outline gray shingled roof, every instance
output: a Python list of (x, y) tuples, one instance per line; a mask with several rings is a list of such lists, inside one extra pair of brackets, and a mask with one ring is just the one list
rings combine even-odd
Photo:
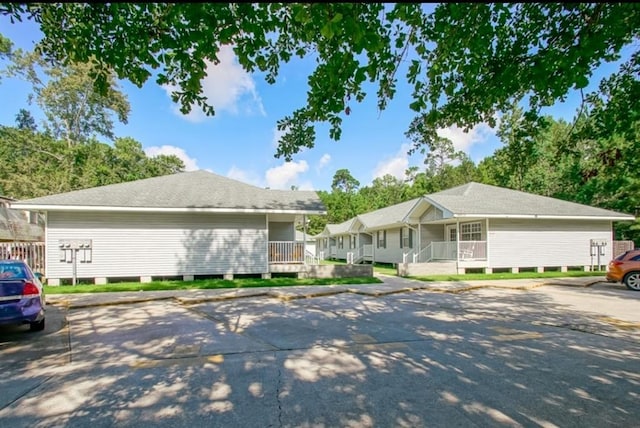
[(375, 229), (390, 225), (394, 225), (402, 222), (406, 216), (421, 198), (417, 198), (411, 200), (363, 214), (357, 216), (367, 229)]
[(425, 196), (426, 201), (435, 203), (456, 215), (527, 215), (552, 216), (601, 217), (605, 218), (612, 217), (623, 217), (628, 216), (631, 221), (633, 216), (612, 211), (557, 199), (490, 185), (471, 182), (466, 184)]
[(47, 206), (54, 206), (58, 208), (71, 207), (169, 208), (253, 209), (263, 211), (305, 211), (324, 212), (325, 208), (315, 191), (290, 191), (263, 189), (212, 173), (199, 170), (86, 189), (15, 202), (11, 205), (26, 209)]
[(352, 218), (348, 220), (339, 224), (328, 224), (327, 223), (326, 228), (330, 235), (334, 235), (347, 234), (350, 227), (354, 220), (354, 218)]

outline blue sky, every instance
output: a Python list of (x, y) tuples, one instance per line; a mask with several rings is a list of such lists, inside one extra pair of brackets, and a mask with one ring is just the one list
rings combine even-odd
[[(216, 115), (208, 118), (195, 110), (188, 116), (182, 115), (170, 99), (168, 90), (149, 80), (141, 89), (125, 81), (119, 84), (128, 97), (132, 108), (127, 125), (116, 123), (115, 136), (131, 137), (140, 142), (149, 155), (160, 153), (175, 154), (184, 159), (187, 170), (204, 169), (262, 187), (289, 189), (293, 184), (304, 190), (329, 190), (335, 170), (347, 168), (362, 186), (369, 185), (374, 178), (388, 173), (402, 178), (407, 167), (423, 165), (423, 154), (406, 155), (411, 144), (404, 135), (414, 114), (409, 108), (410, 92), (408, 85), (399, 82), (396, 96), (382, 113), (377, 111), (374, 85), (367, 91), (369, 95), (363, 103), (351, 105), (351, 114), (344, 119), (341, 139), (337, 142), (329, 139), (327, 125), (316, 126), (316, 146), (297, 154), (290, 163), (274, 157), (278, 133), (276, 129), (277, 120), (303, 106), (306, 100), (307, 78), (313, 67), (312, 60), (300, 60), (282, 66), (276, 85), (268, 85), (261, 74), (249, 75), (238, 65), (230, 48), (222, 48), (220, 66), (210, 66), (207, 78), (203, 81), (204, 92), (216, 109)], [(36, 105), (26, 103), (31, 86), (19, 80), (2, 77), (0, 85), (0, 125), (15, 125), (15, 115), (22, 108), (29, 109), (39, 123), (43, 116)], [(467, 134), (456, 128), (441, 130), (442, 135), (451, 139), (456, 147), (468, 153), (476, 163), (502, 145), (488, 125), (480, 124)], [(5, 17), (0, 17), (0, 32), (14, 42), (14, 48), (31, 49), (40, 36), (37, 27), (30, 21), (12, 25)], [(566, 101), (546, 110), (549, 114), (571, 120), (579, 104), (579, 95), (571, 94)], [(618, 68), (608, 63), (595, 72), (588, 90), (596, 88), (600, 77)]]

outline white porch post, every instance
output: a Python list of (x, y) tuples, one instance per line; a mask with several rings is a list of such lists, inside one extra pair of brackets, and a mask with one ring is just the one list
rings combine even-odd
[(418, 226), (418, 238), (417, 236), (418, 244), (418, 249), (419, 253), (421, 252), (422, 248), (421, 231), (421, 224), (419, 219)]
[(460, 249), (459, 251), (460, 233), (460, 224), (459, 219), (456, 219), (456, 267), (458, 270), (459, 266), (459, 255)]
[[(307, 231), (306, 214), (303, 214), (303, 260), (303, 264), (306, 265), (306, 237)], [(295, 229), (294, 231), (294, 242), (295, 240)]]
[(269, 265), (270, 267), (270, 254), (269, 247), (270, 249), (269, 238), (269, 214), (265, 214), (266, 232), (266, 238), (267, 236), (266, 243), (266, 267), (265, 272), (270, 272)]
[(486, 258), (487, 268), (491, 268), (490, 258), (489, 247), (489, 218), (486, 218), (486, 229), (485, 233), (486, 251)]

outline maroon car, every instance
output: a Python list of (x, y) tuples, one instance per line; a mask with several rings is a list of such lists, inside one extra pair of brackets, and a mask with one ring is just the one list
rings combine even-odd
[(25, 262), (20, 260), (0, 260), (0, 324), (29, 324), (31, 331), (42, 331), (45, 326), (45, 299), (43, 286), (39, 279)]

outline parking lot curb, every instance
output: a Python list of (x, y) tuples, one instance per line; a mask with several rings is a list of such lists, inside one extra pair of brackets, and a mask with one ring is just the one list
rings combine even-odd
[[(144, 303), (155, 301), (173, 300), (183, 305), (193, 305), (210, 302), (217, 302), (257, 297), (267, 297), (287, 301), (337, 295), (347, 293), (357, 295), (376, 297), (382, 297), (395, 294), (423, 291), (436, 293), (457, 294), (483, 289), (529, 290), (545, 286), (556, 286), (585, 288), (604, 281), (599, 279), (584, 283), (567, 281), (562, 278), (552, 279), (541, 282), (534, 282), (524, 285), (512, 285), (495, 283), (477, 284), (452, 283), (450, 287), (440, 285), (435, 285), (415, 280), (389, 276), (385, 284), (388, 289), (382, 289), (374, 287), (343, 286), (324, 290), (316, 290), (309, 292), (300, 289), (294, 290), (287, 288), (280, 289), (274, 288), (253, 292), (247, 290), (240, 294), (227, 294), (193, 297), (179, 296), (175, 294), (163, 296), (136, 297), (88, 302), (74, 302), (70, 295), (58, 298), (49, 298), (48, 304), (62, 306), (68, 309), (76, 309)], [(412, 285), (407, 287), (406, 283), (411, 281)], [(381, 275), (384, 279), (387, 275)], [(395, 286), (392, 281), (396, 281)]]

